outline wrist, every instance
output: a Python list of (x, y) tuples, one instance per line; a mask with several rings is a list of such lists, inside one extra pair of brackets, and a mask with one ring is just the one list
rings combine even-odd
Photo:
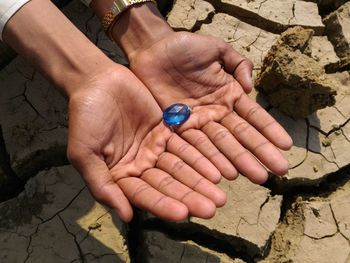
[(84, 58), (78, 59), (73, 57), (69, 59), (69, 65), (63, 69), (56, 68), (56, 74), (53, 74), (52, 82), (65, 94), (69, 100), (73, 95), (75, 93), (82, 89), (85, 89), (88, 84), (98, 76), (110, 71), (110, 69), (114, 67), (115, 63), (112, 61), (102, 53), (91, 50), (86, 49), (86, 54)]
[(69, 97), (77, 89), (83, 85), (79, 84), (95, 72), (102, 71), (104, 65), (110, 63), (108, 58), (99, 50), (77, 29), (73, 26), (70, 22), (50, 1), (42, 0), (32, 0), (18, 11), (10, 20), (7, 24), (4, 31), (4, 40), (22, 56), (33, 64), (35, 68), (48, 78), (62, 93)]
[[(170, 34), (175, 33), (165, 20), (153, 2), (146, 2), (145, 3), (137, 4), (131, 6), (126, 10), (120, 14), (110, 31), (111, 36), (124, 51), (130, 61), (139, 52), (148, 48), (157, 42)], [(94, 0), (91, 5), (98, 17), (102, 19), (104, 15), (109, 9), (111, 5), (111, 0)]]

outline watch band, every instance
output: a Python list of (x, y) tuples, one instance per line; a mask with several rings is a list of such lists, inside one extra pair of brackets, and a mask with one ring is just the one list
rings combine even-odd
[(157, 2), (154, 0), (114, 0), (111, 8), (104, 16), (101, 22), (103, 30), (108, 33), (109, 29), (116, 20), (120, 14), (131, 6), (135, 4), (143, 3), (148, 2), (152, 2), (157, 5)]

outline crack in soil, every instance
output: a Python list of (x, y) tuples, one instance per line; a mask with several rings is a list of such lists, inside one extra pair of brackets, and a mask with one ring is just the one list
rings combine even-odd
[(293, 1), (292, 12), (292, 17), (289, 19), (288, 24), (290, 25), (292, 20), (295, 18), (295, 11), (296, 1)]
[(268, 195), (267, 196), (263, 203), (260, 205), (258, 214), (257, 219), (257, 225), (259, 224), (260, 220), (260, 218), (261, 212), (264, 207), (267, 203), (269, 203), (271, 197), (272, 196)]
[(86, 187), (85, 185), (81, 190), (79, 190), (77, 194), (61, 209), (55, 212), (53, 215), (46, 219), (40, 222), (36, 227), (34, 231), (29, 237), (29, 241), (26, 249), (27, 253), (27, 256), (23, 263), (25, 263), (28, 261), (33, 251), (31, 248), (31, 247), (33, 236), (37, 234), (39, 230), (39, 227), (48, 222), (49, 222), (57, 216), (60, 217), (60, 213), (67, 209), (79, 196), (81, 193)]
[(260, 12), (262, 5), (266, 3), (268, 0), (266, 0), (262, 1), (259, 5), (258, 12), (259, 15), (260, 13)]
[(21, 97), (22, 97), (24, 101), (36, 114), (36, 117), (31, 121), (34, 121), (39, 117), (45, 121), (47, 122), (47, 120), (39, 111), (30, 100), (27, 95), (28, 83), (32, 82), (34, 80), (35, 76), (38, 73), (35, 71), (33, 71), (32, 75), (29, 77), (26, 76), (20, 71), (16, 67), (16, 71), (26, 79), (26, 80), (24, 83), (24, 88), (21, 94), (15, 96), (10, 99), (15, 99)]
[[(214, 238), (210, 236), (209, 240), (207, 234), (202, 232), (212, 231), (210, 230), (201, 230), (201, 233), (194, 231), (191, 226), (187, 227), (192, 231), (186, 234), (187, 230), (180, 234), (178, 229), (175, 224), (174, 226), (167, 225), (167, 223), (157, 220), (152, 221), (148, 221), (142, 222), (142, 229), (153, 229), (160, 230), (165, 233), (171, 233), (171, 235), (177, 239), (184, 240), (197, 240), (197, 243), (204, 245), (206, 247), (214, 248), (214, 250), (220, 251), (224, 251), (226, 254), (244, 259), (249, 262), (254, 259), (250, 253), (249, 249), (245, 248), (244, 245), (236, 251), (232, 251), (232, 245), (229, 240), (229, 237), (225, 237), (221, 241), (222, 237)], [(38, 232), (39, 226), (48, 222), (56, 216), (60, 219), (67, 232), (73, 237), (79, 251), (80, 258), (72, 260), (72, 262), (80, 261), (84, 262), (84, 258), (89, 255), (90, 255), (96, 258), (100, 258), (104, 256), (113, 255), (115, 254), (105, 254), (98, 256), (91, 253), (83, 254), (79, 244), (76, 239), (75, 235), (69, 231), (60, 213), (69, 207), (74, 201), (85, 187), (68, 203), (68, 204), (64, 209), (59, 211), (49, 218), (45, 220), (37, 216), (42, 222), (38, 225), (35, 232), (29, 236), (29, 243), (27, 247), (27, 258), (25, 262), (29, 259), (32, 252), (30, 245), (32, 241), (32, 236)], [(301, 195), (305, 196), (310, 195), (315, 196), (319, 196), (324, 194), (324, 188), (316, 191), (319, 185), (314, 185), (312, 186), (308, 186), (303, 190), (296, 187), (291, 190), (296, 191), (293, 196)], [(248, 16), (246, 18), (244, 12), (238, 14), (240, 10), (233, 11), (230, 9), (226, 9), (229, 11), (223, 12), (238, 17), (245, 21), (249, 21), (254, 26), (267, 30), (264, 27), (266, 26), (259, 22), (263, 21), (259, 18), (254, 22), (252, 22), (252, 18)], [(330, 175), (325, 179), (324, 186), (329, 181), (335, 180), (335, 184), (338, 188), (342, 183), (342, 179), (337, 175)], [(40, 114), (33, 104), (30, 101), (26, 95), (27, 83), (25, 83), (25, 88), (23, 94), (19, 95), (24, 97), (24, 101), (41, 117)], [(349, 118), (341, 127), (333, 129), (327, 133), (320, 130), (319, 131), (323, 134), (327, 136), (338, 130), (341, 130), (350, 120)], [(204, 24), (211, 23), (214, 13), (208, 21), (197, 21), (195, 28), (200, 28)], [(86, 35), (91, 31), (88, 24), (94, 17), (93, 14), (87, 21), (85, 25)], [(309, 149), (309, 128), (319, 129), (309, 124), (308, 129), (307, 140), (307, 151), (313, 152)], [(95, 44), (99, 44), (101, 29), (95, 37), (94, 42)], [(340, 231), (338, 223), (335, 218), (335, 215), (331, 206), (331, 210), (339, 232), (344, 236)], [(209, 0), (215, 6), (221, 5), (217, 0)], [(268, 198), (261, 206), (259, 212), (259, 216), (261, 211), (261, 210), (268, 200)], [(220, 8), (216, 8), (217, 10), (224, 11), (224, 3)], [(294, 1), (293, 8), (293, 17), (295, 17), (295, 3)], [(211, 244), (211, 241), (218, 242), (218, 246)], [(259, 13), (261, 6), (268, 0), (265, 0), (260, 4), (259, 9)], [(288, 207), (287, 203), (281, 206), (285, 209)], [(277, 30), (276, 33), (283, 29), (278, 28), (272, 30)], [(49, 149), (44, 153), (49, 153), (53, 149)], [(183, 257), (185, 250), (185, 246), (181, 258), (181, 262)], [(17, 169), (21, 170), (24, 168), (19, 166)], [(256, 40), (251, 44), (249, 46), (253, 45), (257, 40), (259, 35)], [(332, 192), (332, 187), (328, 188), (328, 190)], [(0, 158), (0, 167), (3, 163)], [(192, 234), (197, 236), (195, 238), (191, 237)], [(349, 142), (349, 138), (344, 135), (344, 136)], [(31, 163), (31, 158), (26, 162)], [(133, 242), (131, 237), (128, 242)], [(305, 158), (302, 163), (306, 160), (307, 152)], [(238, 243), (243, 241), (241, 240), (237, 240)], [(339, 171), (334, 174), (342, 173)], [(2, 147), (0, 147), (0, 153), (1, 153)], [(319, 153), (329, 162), (321, 153)], [(288, 194), (288, 192), (284, 192), (284, 194)], [(349, 242), (350, 243), (349, 239), (345, 237)], [(348, 165), (346, 169), (350, 168)], [(159, 225), (158, 225), (160, 221), (162, 223)], [(131, 225), (132, 228), (136, 226)], [(1, 136), (0, 137), (0, 144), (1, 142)], [(31, 174), (35, 174), (32, 171)], [(132, 231), (138, 231), (137, 229)], [(312, 191), (309, 192), (310, 188)], [(339, 177), (338, 179), (335, 177)], [(28, 177), (24, 176), (26, 178)]]
[(75, 234), (70, 231), (69, 230), (60, 214), (57, 215), (65, 229), (68, 234), (72, 236), (73, 239), (77, 249), (78, 250), (81, 262), (85, 263), (85, 259), (83, 254), (82, 249), (80, 246), (79, 241), (78, 243), (77, 238)]
[[(248, 241), (237, 236), (233, 236), (222, 233), (214, 229), (209, 229), (206, 227), (191, 222), (187, 223), (175, 223), (167, 222), (154, 218), (156, 219), (151, 219), (141, 222), (138, 229), (141, 232), (145, 230), (154, 230), (165, 234), (171, 238), (178, 241), (187, 241), (191, 240), (199, 245), (215, 251), (221, 253), (225, 254), (233, 259), (239, 258), (247, 262), (253, 262), (258, 258), (264, 257), (266, 252), (266, 247), (259, 247), (255, 244)], [(137, 241), (142, 243), (142, 240)], [(140, 236), (137, 237), (140, 239)]]
[[(244, 22), (253, 26), (274, 34), (280, 34), (289, 28), (295, 26), (289, 24), (285, 25), (278, 22), (270, 20), (264, 17), (259, 14), (260, 13), (261, 5), (258, 13), (248, 10), (237, 5), (236, 6), (228, 3), (224, 3), (219, 0), (205, 0), (210, 3), (214, 6), (217, 13), (224, 13), (234, 17)], [(317, 36), (323, 34), (323, 30), (314, 27), (315, 35)], [(293, 11), (293, 16), (289, 22), (295, 17), (295, 13)], [(295, 0), (294, 3), (295, 5)]]
[(328, 137), (334, 133), (338, 132), (336, 131), (341, 131), (343, 127), (344, 128), (350, 121), (350, 118), (348, 119), (343, 123), (338, 125), (335, 125), (332, 129), (327, 132), (323, 131), (320, 127), (315, 126), (311, 124), (310, 123), (310, 128), (312, 128), (314, 129), (323, 135), (327, 138)]
[(346, 236), (344, 235), (340, 229), (338, 220), (337, 220), (333, 209), (332, 204), (329, 204), (332, 216), (335, 222), (337, 228), (337, 232), (339, 232), (348, 242), (350, 246), (350, 239)]
[(93, 224), (95, 226), (93, 227), (89, 226), (88, 229), (88, 230), (85, 235), (79, 242), (79, 244), (82, 244), (89, 236), (92, 230), (94, 230), (100, 227), (102, 227), (100, 226), (102, 225), (97, 222), (105, 216), (108, 215), (111, 211), (109, 208), (107, 211), (96, 219)]

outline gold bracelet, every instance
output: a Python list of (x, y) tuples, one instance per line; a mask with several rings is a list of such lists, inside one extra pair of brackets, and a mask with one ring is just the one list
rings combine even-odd
[(108, 34), (110, 30), (110, 29), (115, 23), (117, 19), (120, 14), (131, 6), (135, 4), (143, 3), (148, 2), (152, 2), (157, 5), (157, 2), (154, 0), (114, 0), (111, 8), (104, 16), (101, 22), (103, 30)]

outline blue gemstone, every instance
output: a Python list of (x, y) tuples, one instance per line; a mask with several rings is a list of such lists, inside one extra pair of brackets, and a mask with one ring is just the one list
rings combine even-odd
[(163, 119), (166, 124), (170, 126), (176, 125), (180, 125), (187, 121), (190, 116), (191, 112), (191, 111), (190, 107), (184, 104), (178, 103), (177, 103), (170, 106), (164, 110), (163, 115)]

